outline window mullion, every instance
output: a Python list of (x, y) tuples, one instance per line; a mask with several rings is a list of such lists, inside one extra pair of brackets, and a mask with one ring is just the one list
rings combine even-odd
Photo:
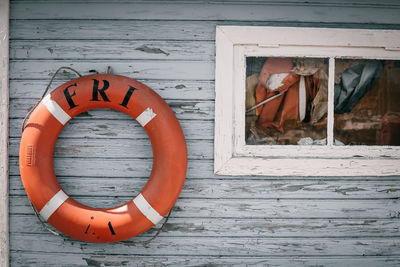
[(327, 124), (327, 144), (328, 146), (332, 146), (334, 142), (334, 135), (333, 131), (334, 127), (334, 89), (335, 67), (335, 58), (331, 57), (329, 59), (329, 67), (328, 88), (328, 103)]

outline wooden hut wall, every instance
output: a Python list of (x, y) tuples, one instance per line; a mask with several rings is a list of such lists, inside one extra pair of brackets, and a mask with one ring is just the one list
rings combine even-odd
[[(11, 4), (10, 42), (10, 266), (44, 266), (185, 265), (229, 264), (351, 266), (400, 266), (400, 177), (228, 177), (213, 175), (215, 35), (215, 25), (253, 25), (393, 29), (400, 29), (400, 4), (393, 0), (371, 1), (318, 0), (298, 1), (108, 1), (99, 0), (79, 1), (31, 1), (13, 0)], [(146, 246), (134, 242), (150, 239), (161, 224), (146, 233), (125, 242), (110, 244), (92, 244), (56, 236), (45, 230), (38, 221), (30, 205), (19, 176), (18, 155), (22, 120), (29, 110), (39, 99), (47, 85), (51, 76), (60, 66), (70, 66), (83, 74), (104, 73), (110, 65), (112, 73), (130, 76), (150, 86), (166, 100), (178, 117), (187, 140), (189, 164), (186, 183), (167, 223), (159, 236)], [(145, 133), (132, 119), (121, 113), (105, 110), (93, 110), (76, 117), (66, 126), (57, 142), (54, 157), (55, 170), (61, 184), (70, 195), (83, 203), (98, 207), (111, 207), (125, 202), (137, 194), (145, 184), (152, 166), (152, 154), (151, 145)], [(53, 88), (74, 77), (72, 73), (62, 72), (57, 78)]]

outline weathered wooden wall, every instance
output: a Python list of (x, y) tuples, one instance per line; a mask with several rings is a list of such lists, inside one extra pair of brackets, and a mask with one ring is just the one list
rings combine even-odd
[[(10, 42), (10, 241), (11, 266), (40, 266), (177, 265), (227, 264), (349, 266), (400, 266), (400, 177), (301, 178), (297, 177), (226, 177), (213, 175), (213, 149), (215, 25), (260, 25), (400, 29), (400, 2), (392, 0), (372, 1), (319, 0), (299, 1), (167, 1), (92, 1), (11, 1)], [(159, 93), (172, 107), (180, 121), (187, 139), (189, 163), (187, 179), (181, 195), (163, 232), (148, 246), (134, 244), (138, 240), (145, 240), (154, 234), (154, 229), (128, 241), (115, 244), (91, 244), (54, 236), (42, 228), (35, 217), (20, 180), (18, 166), (18, 148), (21, 134), (20, 127), (24, 116), (39, 98), (53, 73), (59, 66), (71, 66), (85, 75), (94, 71), (105, 72), (109, 65), (114, 73), (125, 75), (142, 81)], [(143, 130), (133, 121), (123, 114), (111, 111), (95, 110), (81, 115), (70, 122), (60, 136), (55, 153), (55, 169), (61, 183), (68, 193), (84, 203), (99, 207), (108, 207), (122, 203), (137, 194), (145, 183), (151, 168), (152, 154), (150, 144)], [(64, 72), (55, 85), (70, 79), (74, 76)]]

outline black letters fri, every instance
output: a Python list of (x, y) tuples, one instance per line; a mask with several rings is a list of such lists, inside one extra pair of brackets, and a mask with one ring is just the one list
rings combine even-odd
[[(103, 86), (100, 90), (99, 85), (99, 81), (95, 79), (93, 79), (92, 99), (89, 100), (92, 101), (102, 101), (98, 99), (100, 94), (103, 101), (110, 102), (109, 98), (107, 96), (105, 91), (109, 88), (109, 83), (107, 80), (103, 80)], [(63, 89), (64, 95), (70, 108), (68, 109), (72, 109), (78, 106), (73, 100), (72, 97), (76, 95), (76, 93), (74, 89), (72, 89), (72, 93), (68, 88), (75, 87), (78, 85), (75, 83)], [(129, 101), (132, 95), (134, 90), (136, 90), (136, 88), (132, 86), (129, 85), (128, 91), (126, 93), (120, 105), (126, 108)]]

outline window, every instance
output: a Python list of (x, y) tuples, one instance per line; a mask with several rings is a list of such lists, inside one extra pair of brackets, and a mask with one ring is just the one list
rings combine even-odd
[(225, 175), (318, 176), (399, 175), (400, 169), (400, 31), (378, 30), (264, 27), (230, 26), (218, 26), (216, 38), (216, 68), (215, 145), (214, 165), (215, 173)]

